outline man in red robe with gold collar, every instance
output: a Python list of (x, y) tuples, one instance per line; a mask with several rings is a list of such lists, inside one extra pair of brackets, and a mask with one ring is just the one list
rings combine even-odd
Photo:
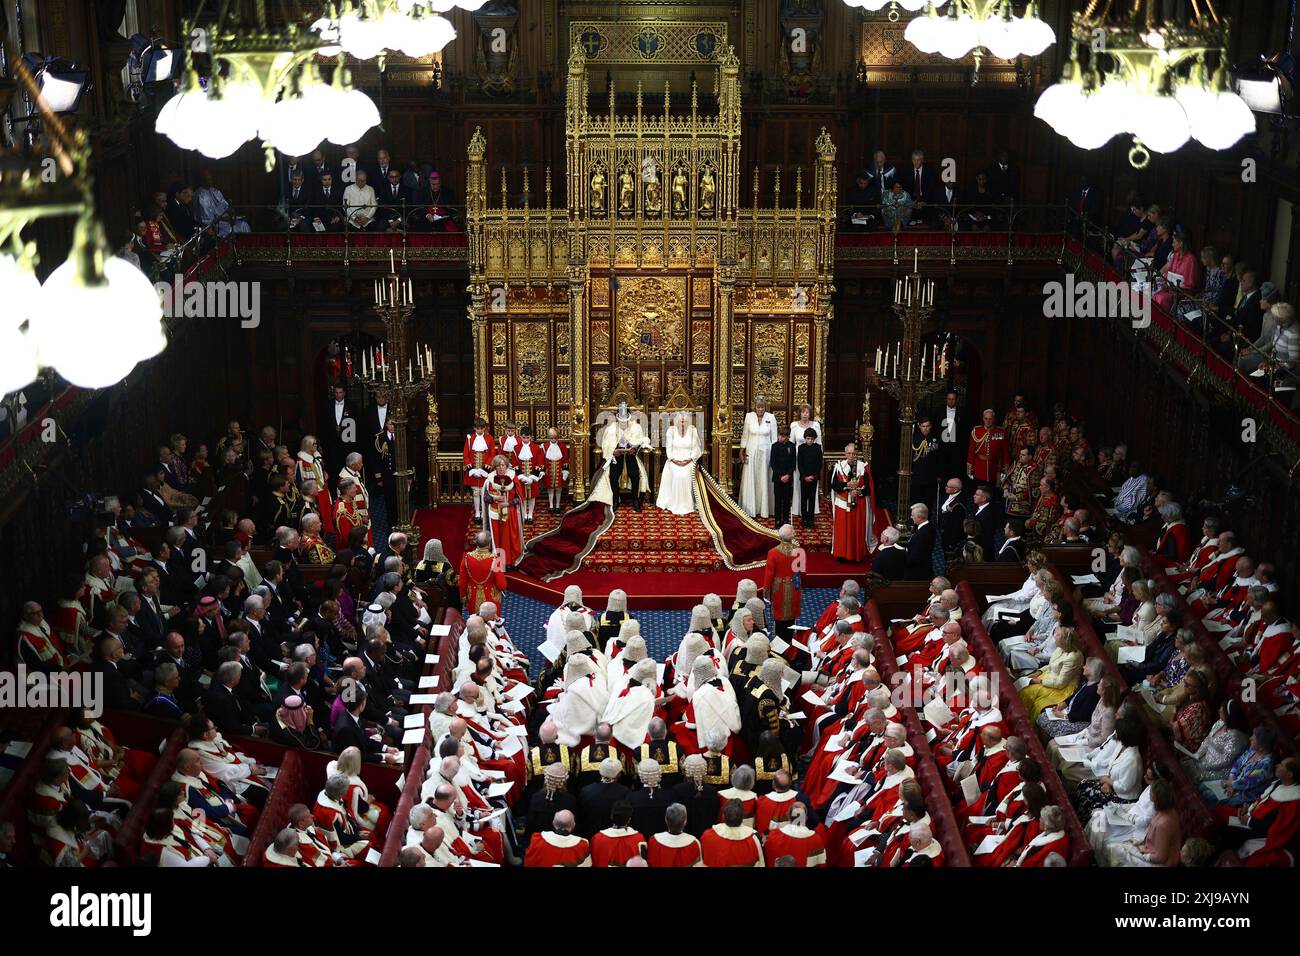
[(506, 587), (506, 578), (503, 567), (499, 565), (489, 545), (489, 538), (486, 532), (480, 532), (475, 539), (475, 551), (464, 553), (459, 568), (459, 581), (464, 608), (476, 608), (488, 601), (500, 606), (502, 593)]
[(1008, 465), (1008, 451), (1005, 431), (995, 425), (996, 416), (992, 409), (984, 409), (982, 424), (973, 428), (968, 442), (967, 459), (967, 474), (978, 483), (1000, 485), (1002, 476)]
[(785, 524), (777, 531), (781, 542), (768, 552), (762, 590), (766, 591), (771, 605), (777, 636), (788, 638), (791, 627), (798, 618), (801, 610), (801, 593), (798, 576), (803, 569), (806, 561), (805, 551), (796, 544), (793, 526)]

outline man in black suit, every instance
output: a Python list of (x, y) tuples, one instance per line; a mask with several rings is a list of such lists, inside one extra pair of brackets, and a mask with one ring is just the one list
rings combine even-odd
[(1102, 211), (1102, 198), (1101, 191), (1093, 185), (1088, 177), (1084, 176), (1081, 180), (1079, 188), (1066, 200), (1070, 217), (1069, 234), (1077, 239), (1082, 238), (1085, 220), (1090, 231), (1089, 244), (1104, 250), (1105, 238), (1095, 231), (1104, 225)]
[(163, 498), (160, 493), (162, 481), (159, 473), (149, 473), (144, 476), (141, 493), (141, 505), (149, 513), (154, 516), (158, 523), (165, 527), (170, 527), (174, 522), (174, 514)]
[(853, 186), (848, 189), (845, 196), (845, 227), (852, 229), (868, 229), (879, 223), (879, 198), (872, 185), (872, 172), (864, 168), (857, 175)]
[[(1263, 313), (1257, 273), (1254, 268), (1248, 266), (1243, 269), (1240, 277), (1237, 297), (1231, 312), (1224, 317), (1227, 324), (1251, 343), (1260, 338), (1263, 322)], [(1226, 329), (1219, 336), (1216, 350), (1225, 357), (1232, 354), (1233, 335)]]
[(898, 544), (899, 533), (897, 528), (889, 527), (880, 534), (881, 545), (872, 558), (871, 571), (889, 581), (905, 580), (907, 571), (907, 551), (903, 546)]
[(913, 150), (911, 156), (911, 167), (901, 176), (904, 187), (912, 197), (913, 205), (912, 222), (922, 221), (933, 225), (934, 219), (932, 211), (928, 207), (936, 201), (939, 187), (939, 179), (932, 166), (926, 165), (924, 151), (918, 148)]
[(325, 174), (328, 173), (334, 177), (337, 185), (337, 177), (334, 165), (327, 160), (322, 150), (318, 148), (311, 155), (310, 162), (306, 164), (305, 172), (308, 182), (315, 188), (319, 187)]
[(946, 483), (944, 500), (940, 504), (940, 531), (943, 549), (947, 552), (958, 548), (965, 540), (964, 524), (969, 512), (963, 496), (962, 482), (960, 478), (949, 478)]
[(332, 172), (327, 169), (322, 173), (319, 186), (315, 196), (315, 204), (312, 220), (311, 230), (315, 232), (324, 231), (341, 231), (343, 227), (343, 199), (344, 187), (337, 182)]
[[(254, 630), (252, 619), (244, 618), (250, 628), (247, 632), (233, 632), (227, 640), (229, 646), (234, 648), (233, 660), (241, 666), (241, 677), (237, 690), (247, 712), (259, 721), (269, 723), (274, 717), (273, 699), (265, 682), (265, 673), (253, 657), (257, 648), (263, 647), (268, 638), (259, 630)], [(254, 632), (258, 636), (254, 645)], [(278, 668), (275, 675), (279, 674)]]
[(361, 450), (367, 461), (368, 471), (374, 455), (373, 438), (380, 432), (384, 430), (389, 414), (388, 393), (383, 390), (376, 390), (374, 394), (374, 401), (367, 407), (362, 424), (362, 431), (357, 439), (362, 445)]
[(600, 762), (600, 780), (582, 788), (579, 794), (579, 833), (587, 839), (611, 824), (611, 812), (615, 803), (626, 800), (631, 791), (619, 781), (623, 766), (617, 758), (612, 756)]
[(788, 425), (783, 424), (778, 427), (777, 441), (773, 443), (770, 454), (770, 464), (774, 493), (774, 507), (775, 523), (778, 528), (789, 522), (794, 488), (797, 450), (790, 438), (790, 429)]
[(310, 190), (314, 185), (316, 179), (314, 167), (301, 156), (286, 156), (281, 153), (278, 164), (278, 170), (280, 174), (280, 186), (282, 194), (287, 196), (291, 189), (295, 176), (301, 176), (304, 186)]
[(100, 674), (104, 693), (104, 707), (110, 709), (138, 710), (140, 706), (140, 696), (120, 667), (125, 651), (122, 642), (118, 636), (109, 629), (100, 634), (96, 641), (96, 656), (91, 668), (92, 672)]
[(1023, 563), (1024, 551), (1023, 531), (1024, 523), (1021, 519), (1009, 518), (1004, 527), (1005, 541), (996, 556), (996, 561)]
[(940, 183), (936, 192), (934, 210), (937, 214), (945, 229), (951, 231), (958, 220), (960, 213), (959, 206), (967, 201), (962, 190), (954, 183)]
[[(145, 651), (152, 652), (163, 644), (169, 615), (163, 608), (164, 602), (159, 593), (160, 579), (161, 575), (155, 567), (147, 567), (141, 573), (137, 581), (137, 590), (141, 600), (141, 605), (135, 616), (135, 621), (140, 627), (145, 643)], [(176, 614), (174, 606), (170, 617)]]
[(873, 155), (873, 162), (868, 172), (868, 184), (873, 203), (878, 207), (885, 192), (891, 189), (894, 181), (897, 177), (897, 172), (894, 166), (888, 162), (884, 151), (878, 148)]
[(316, 192), (306, 181), (304, 174), (300, 170), (291, 176), (284, 195), (284, 213), (290, 230), (301, 232), (314, 232), (311, 221), (315, 214), (313, 208), (316, 204)]
[(408, 188), (404, 185), (401, 171), (395, 167), (390, 167), (386, 179), (377, 181), (376, 195), (379, 206), (378, 219), (389, 232), (399, 232), (403, 230), (406, 218), (410, 213), (415, 200)]
[(1018, 167), (1012, 163), (1008, 149), (1003, 149), (998, 154), (997, 161), (988, 168), (987, 173), (989, 187), (995, 198), (1004, 203), (1018, 202), (1020, 195), (1020, 175)]
[(331, 389), (331, 397), (324, 411), (322, 424), (319, 429), (325, 448), (326, 463), (335, 473), (327, 477), (332, 487), (339, 470), (345, 465), (347, 455), (359, 449), (362, 430), (362, 418), (348, 398), (346, 386), (336, 385)]
[(798, 448), (796, 453), (797, 477), (800, 483), (800, 520), (802, 530), (808, 530), (814, 526), (819, 481), (823, 465), (823, 447), (817, 440), (817, 433), (813, 428), (807, 428), (804, 432), (804, 441)]
[(974, 504), (974, 512), (973, 516), (980, 526), (981, 531), (980, 542), (986, 560), (990, 560), (995, 553), (995, 533), (997, 518), (996, 510), (993, 504), (993, 494), (991, 489), (982, 485), (975, 490), (973, 498)]
[(958, 395), (954, 390), (946, 393), (944, 402), (932, 415), (933, 426), (939, 440), (939, 461), (940, 475), (943, 479), (965, 476), (966, 439), (970, 431), (970, 423), (968, 417), (959, 407)]
[(935, 544), (935, 526), (929, 519), (929, 507), (924, 504), (913, 504), (910, 513), (916, 529), (907, 542), (905, 566), (906, 580), (927, 581), (933, 577), (933, 552)]
[(243, 677), (241, 666), (238, 661), (226, 661), (219, 665), (209, 688), (202, 696), (204, 713), (224, 736), (237, 735), (247, 736), (255, 733), (256, 716), (248, 710), (239, 690)]
[(364, 685), (356, 684), (348, 692), (353, 699), (345, 701), (345, 708), (340, 714), (331, 738), (336, 753), (340, 753), (349, 746), (357, 747), (364, 761), (375, 762), (392, 763), (397, 749), (372, 739), (361, 723), (361, 714), (366, 710), (367, 694)]
[(169, 663), (176, 667), (179, 683), (172, 693), (178, 703), (185, 711), (192, 711), (199, 696), (201, 668), (197, 666), (191, 666), (185, 659), (185, 642), (183, 636), (174, 630), (166, 634), (163, 645), (155, 654), (151, 668), (156, 671), (158, 664)]
[(380, 147), (376, 152), (376, 158), (373, 163), (362, 167), (368, 174), (368, 180), (375, 188), (377, 195), (386, 188), (385, 184), (389, 179), (389, 171), (397, 170), (399, 182), (401, 175), (401, 168), (392, 162), (389, 151)]

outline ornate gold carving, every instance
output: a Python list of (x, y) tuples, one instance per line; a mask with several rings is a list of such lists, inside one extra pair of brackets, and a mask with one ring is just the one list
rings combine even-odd
[(789, 327), (785, 324), (761, 323), (755, 325), (750, 367), (753, 375), (752, 388), (753, 394), (767, 395), (774, 405), (778, 403), (776, 397), (785, 395)]
[(502, 321), (491, 324), (492, 358), (493, 364), (499, 366), (506, 364), (507, 354), (507, 327)]
[(607, 277), (601, 276), (591, 278), (592, 300), (593, 307), (602, 308), (608, 308), (610, 300), (609, 297), (609, 281)]
[(710, 373), (706, 372), (693, 372), (691, 375), (691, 391), (693, 395), (697, 397), (697, 401), (706, 401), (710, 394), (711, 386), (711, 380)]
[(661, 359), (680, 359), (685, 352), (685, 276), (648, 276), (635, 279), (627, 278), (620, 281), (616, 298), (617, 328), (620, 360), (656, 358)]
[(735, 321), (733, 325), (732, 345), (733, 349), (732, 356), (732, 365), (738, 367), (743, 367), (748, 364), (746, 360), (747, 353), (746, 340), (746, 324), (742, 321)]
[(693, 321), (691, 328), (691, 363), (698, 365), (708, 365), (712, 363), (712, 344), (711, 340), (712, 324), (708, 321)]
[(608, 322), (602, 321), (592, 321), (591, 326), (591, 362), (598, 364), (609, 364), (611, 360), (610, 351), (610, 326)]
[(547, 333), (547, 324), (543, 322), (523, 322), (514, 325), (515, 365), (518, 376), (516, 388), (516, 403), (542, 402), (549, 399), (550, 357), (549, 337)]
[(508, 405), (508, 376), (504, 374), (494, 374), (492, 379), (493, 383), (493, 402), (494, 406), (504, 406)]
[(608, 183), (605, 175), (603, 165), (598, 164), (591, 175), (589, 207), (592, 213), (602, 215), (606, 212), (607, 192)]
[(692, 279), (692, 287), (693, 307), (698, 308), (709, 308), (712, 304), (712, 282), (707, 276), (697, 276)]
[(795, 327), (795, 351), (794, 364), (799, 367), (806, 367), (810, 365), (810, 347), (811, 333), (809, 325), (805, 323), (798, 323)]
[(792, 405), (792, 409), (796, 406), (805, 403), (814, 404), (813, 399), (809, 392), (809, 376), (806, 374), (795, 374), (793, 382)]

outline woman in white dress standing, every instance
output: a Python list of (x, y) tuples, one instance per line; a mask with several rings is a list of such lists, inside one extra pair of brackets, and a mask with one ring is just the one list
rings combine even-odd
[[(820, 422), (813, 418), (811, 405), (806, 403), (801, 406), (799, 418), (790, 424), (790, 434), (791, 440), (797, 448), (803, 445), (805, 432), (810, 429), (816, 434), (815, 443), (824, 447)], [(802, 480), (797, 480), (795, 483), (791, 508), (791, 515), (797, 515), (801, 513), (800, 507)], [(814, 514), (820, 513), (820, 499), (818, 495), (814, 508)]]
[(687, 515), (696, 511), (693, 490), (696, 462), (703, 452), (697, 429), (686, 412), (680, 412), (675, 416), (664, 440), (665, 462), (661, 475), (656, 505), (676, 515)]
[(767, 411), (768, 405), (766, 398), (758, 395), (754, 402), (754, 410), (746, 414), (742, 431), (740, 455), (743, 464), (739, 497), (741, 506), (749, 515), (758, 518), (770, 517), (773, 504), (773, 493), (770, 469), (770, 457), (771, 447), (776, 437), (777, 422), (774, 415)]

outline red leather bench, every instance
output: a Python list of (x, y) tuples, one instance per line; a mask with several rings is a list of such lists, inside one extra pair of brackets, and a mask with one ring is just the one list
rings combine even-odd
[[(934, 835), (943, 849), (945, 866), (967, 867), (971, 866), (968, 850), (961, 830), (957, 823), (944, 784), (943, 774), (938, 767), (919, 719), (911, 706), (898, 707), (908, 732), (908, 739), (916, 755), (915, 773), (924, 795), (926, 805), (933, 825)], [(898, 669), (895, 661), (896, 655), (888, 637), (877, 606), (873, 600), (867, 603), (865, 611), (867, 625), (875, 640), (874, 656), (884, 687), (897, 688)]]
[(1094, 855), (1065, 787), (1047, 755), (1015, 689), (1013, 680), (980, 618), (980, 605), (968, 581), (956, 585), (963, 611), (961, 622), (963, 634), (970, 651), (976, 658), (983, 672), (997, 677), (1000, 711), (1009, 732), (1024, 739), (1030, 755), (1044, 769), (1043, 782), (1052, 801), (1062, 809), (1070, 842), (1069, 865), (1078, 867), (1091, 865)]
[(302, 754), (296, 751), (288, 751), (283, 756), (270, 794), (262, 810), (256, 827), (250, 837), (249, 845), (242, 860), (242, 867), (258, 867), (262, 865), (264, 851), (281, 829), (288, 825), (288, 811), (294, 804), (306, 802), (306, 782), (304, 778)]

